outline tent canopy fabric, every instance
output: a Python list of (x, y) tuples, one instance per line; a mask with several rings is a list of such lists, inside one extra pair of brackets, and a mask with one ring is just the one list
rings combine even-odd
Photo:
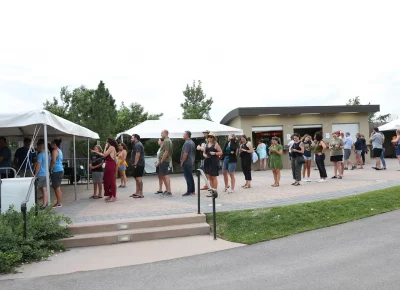
[(154, 138), (160, 138), (161, 131), (165, 129), (169, 131), (169, 138), (182, 138), (184, 131), (189, 130), (192, 134), (192, 138), (196, 138), (203, 137), (203, 132), (207, 130), (219, 136), (224, 136), (232, 134), (236, 134), (239, 135), (243, 134), (243, 130), (235, 128), (218, 123), (206, 120), (200, 119), (185, 119), (183, 120), (175, 120), (171, 121), (159, 120), (148, 120), (124, 132), (119, 133), (116, 138), (118, 139), (121, 135), (129, 135), (138, 134), (141, 138), (145, 139)]
[(382, 131), (389, 131), (396, 130), (400, 129), (400, 119), (398, 119), (393, 121), (392, 121), (379, 127), (379, 130)]
[(69, 121), (63, 118), (57, 116), (45, 110), (33, 110), (28, 112), (12, 113), (0, 114), (0, 136), (12, 137), (19, 136), (33, 136), (36, 128), (40, 130), (37, 136), (43, 136), (44, 132), (40, 125), (47, 125), (47, 135), (50, 137), (61, 137), (64, 139), (71, 139), (74, 134), (77, 139), (99, 139), (99, 135), (96, 133), (86, 128)]

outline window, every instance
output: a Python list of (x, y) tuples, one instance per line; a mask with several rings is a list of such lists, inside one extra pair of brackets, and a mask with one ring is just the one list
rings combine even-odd
[(295, 133), (299, 134), (302, 138), (305, 134), (310, 135), (314, 140), (314, 135), (318, 132), (324, 133), (322, 131), (322, 125), (318, 124), (320, 125), (295, 125), (293, 126), (294, 132)]
[(265, 143), (269, 147), (272, 137), (276, 137), (280, 140), (280, 144), (283, 144), (283, 126), (264, 126), (262, 127), (253, 127), (252, 129), (253, 145), (256, 146), (260, 140)]

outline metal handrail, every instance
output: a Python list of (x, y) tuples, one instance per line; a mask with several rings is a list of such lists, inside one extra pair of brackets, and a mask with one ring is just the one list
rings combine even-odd
[[(11, 170), (14, 171), (14, 178), (18, 177), (17, 176), (17, 173), (15, 169), (12, 167), (0, 167), (0, 170)], [(7, 179), (8, 177), (8, 171), (6, 173)], [(1, 176), (0, 174), (0, 178), (1, 180)]]
[(201, 204), (200, 199), (200, 177), (202, 176), (204, 179), (207, 186), (211, 192), (212, 193), (213, 209), (213, 226), (214, 240), (217, 240), (216, 231), (216, 207), (215, 200), (218, 196), (218, 192), (217, 189), (212, 188), (207, 178), (202, 169), (197, 169), (198, 184), (197, 189), (198, 187), (198, 214), (200, 214), (200, 208)]
[[(26, 205), (30, 199), (33, 186), (35, 186), (35, 206), (37, 202), (37, 179), (33, 177), (30, 185), (25, 199), (21, 204), (21, 212), (23, 213), (24, 227), (24, 231), (23, 235), (25, 239), (27, 236), (27, 207)], [(37, 215), (37, 209), (35, 214)]]

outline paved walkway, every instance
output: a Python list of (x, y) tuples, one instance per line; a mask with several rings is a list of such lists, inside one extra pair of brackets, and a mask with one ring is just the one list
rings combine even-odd
[[(219, 176), (219, 197), (217, 201), (217, 211), (226, 211), (277, 206), (305, 202), (342, 197), (390, 187), (400, 185), (400, 172), (396, 171), (397, 160), (388, 160), (388, 171), (376, 171), (366, 165), (364, 170), (345, 171), (345, 177), (341, 180), (329, 180), (324, 184), (316, 183), (318, 172), (312, 168), (311, 176), (315, 181), (308, 183), (304, 183), (298, 187), (291, 186), (292, 180), (290, 170), (282, 170), (281, 186), (275, 189), (270, 186), (273, 182), (271, 171), (261, 172), (253, 172), (253, 187), (249, 189), (239, 188), (245, 182), (241, 171), (236, 173), (238, 188), (234, 194), (223, 193), (223, 177)], [(86, 183), (78, 186), (78, 199), (74, 201), (73, 185), (63, 185), (64, 199), (64, 207), (56, 210), (71, 218), (74, 223), (114, 219), (144, 217), (197, 212), (197, 196), (187, 197), (180, 196), (186, 191), (186, 184), (182, 175), (172, 175), (171, 180), (173, 197), (161, 197), (153, 193), (158, 189), (158, 180), (156, 176), (144, 176), (145, 199), (133, 199), (128, 196), (134, 192), (134, 178), (128, 178), (128, 187), (124, 189), (118, 189), (118, 201), (113, 203), (105, 203), (104, 199), (94, 200), (88, 199), (92, 192), (92, 184), (87, 191)], [(206, 192), (202, 191), (201, 196), (201, 211), (205, 213), (212, 212), (211, 199), (206, 197)], [(328, 167), (328, 175), (332, 176), (333, 167)]]

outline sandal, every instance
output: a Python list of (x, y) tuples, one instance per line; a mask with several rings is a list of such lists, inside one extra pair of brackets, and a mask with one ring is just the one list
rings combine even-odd
[(230, 187), (229, 185), (228, 187), (226, 187), (224, 188), (224, 192), (227, 192)]
[(134, 195), (133, 198), (144, 198), (144, 196), (142, 195)]
[(97, 195), (93, 195), (89, 197), (89, 199), (93, 199), (97, 198)]
[(163, 193), (163, 191), (156, 191), (155, 194), (159, 194)]
[(107, 197), (106, 199), (105, 197), (105, 202), (109, 202), (107, 201), (111, 200), (111, 197)]
[(94, 196), (91, 198), (95, 199), (99, 199), (103, 197), (95, 196)]
[(271, 186), (273, 187), (279, 187), (279, 185), (278, 184), (274, 184), (274, 185)]
[(296, 186), (300, 186), (301, 184), (297, 182), (293, 185)]

